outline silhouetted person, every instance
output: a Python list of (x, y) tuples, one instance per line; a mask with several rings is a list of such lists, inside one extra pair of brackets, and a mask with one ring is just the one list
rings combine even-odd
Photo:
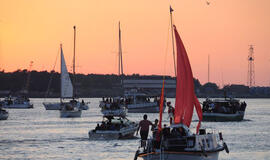
[(137, 135), (139, 130), (140, 130), (140, 134), (141, 138), (142, 142), (141, 140), (141, 145), (144, 146), (146, 145), (146, 141), (148, 136), (149, 128), (150, 125), (153, 125), (152, 122), (151, 123), (148, 119), (147, 121), (147, 116), (146, 114), (143, 116), (143, 120), (140, 121), (139, 126), (137, 130)]

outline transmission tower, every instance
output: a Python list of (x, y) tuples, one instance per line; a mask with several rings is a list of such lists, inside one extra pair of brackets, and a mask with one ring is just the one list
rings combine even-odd
[(250, 88), (251, 87), (255, 86), (255, 77), (254, 62), (254, 50), (253, 45), (250, 45), (249, 49), (248, 62), (248, 71), (247, 84)]

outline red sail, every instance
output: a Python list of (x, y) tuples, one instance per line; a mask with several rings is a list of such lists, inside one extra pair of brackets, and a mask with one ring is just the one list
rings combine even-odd
[(191, 122), (193, 113), (194, 105), (195, 105), (199, 119), (199, 123), (197, 129), (199, 128), (200, 123), (202, 119), (202, 113), (200, 104), (194, 92), (194, 86), (192, 70), (190, 64), (185, 48), (175, 26), (174, 27), (175, 37), (177, 49), (177, 81), (176, 92), (175, 113), (175, 123), (182, 123), (189, 127)]

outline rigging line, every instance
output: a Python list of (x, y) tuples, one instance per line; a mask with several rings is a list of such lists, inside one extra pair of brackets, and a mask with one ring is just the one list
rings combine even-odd
[[(51, 74), (48, 85), (47, 89), (45, 93), (45, 99), (48, 97), (51, 85), (53, 77), (53, 74)], [(55, 61), (53, 65), (53, 67), (51, 71), (55, 71), (56, 63), (57, 65), (58, 57), (60, 52), (60, 48), (58, 48), (58, 50)], [(61, 74), (61, 71), (60, 72)]]
[(167, 62), (168, 50), (169, 46), (168, 48), (169, 44), (169, 40), (170, 32), (170, 19), (169, 21), (167, 31), (167, 36), (166, 40), (167, 38), (165, 49), (165, 51), (164, 62), (165, 60), (164, 65), (163, 70), (164, 68), (163, 75), (163, 79), (165, 79), (166, 71)]

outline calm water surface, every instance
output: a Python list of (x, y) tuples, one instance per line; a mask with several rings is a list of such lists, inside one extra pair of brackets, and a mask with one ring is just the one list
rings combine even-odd
[[(59, 118), (59, 111), (46, 111), (42, 104), (45, 99), (30, 99), (34, 104), (34, 109), (9, 109), (9, 119), (5, 121), (0, 121), (0, 159), (31, 159), (35, 160), (44, 159), (50, 159), (59, 160), (68, 159), (111, 160), (121, 160), (123, 159), (132, 160), (139, 144), (139, 139), (103, 141), (88, 141), (88, 131), (96, 126), (96, 123), (102, 121), (102, 116), (98, 107), (99, 99), (95, 98), (89, 98), (84, 101), (91, 101), (90, 109), (82, 112), (82, 117), (73, 119)], [(224, 152), (220, 153), (220, 160), (270, 160), (270, 140), (269, 136), (270, 132), (270, 99), (245, 99), (248, 105), (244, 121), (240, 122), (203, 122), (202, 126), (208, 128), (215, 129), (223, 132), (223, 136), (230, 150), (230, 155)], [(128, 118), (137, 122), (142, 119), (143, 114), (129, 113)], [(154, 121), (155, 118), (158, 118), (158, 114), (148, 114), (149, 120)], [(194, 120), (191, 127), (195, 127), (197, 123), (195, 113)], [(167, 109), (164, 115), (165, 123), (168, 123), (167, 114)], [(58, 101), (58, 99), (47, 99), (46, 102)], [(173, 104), (175, 99), (169, 99)]]

